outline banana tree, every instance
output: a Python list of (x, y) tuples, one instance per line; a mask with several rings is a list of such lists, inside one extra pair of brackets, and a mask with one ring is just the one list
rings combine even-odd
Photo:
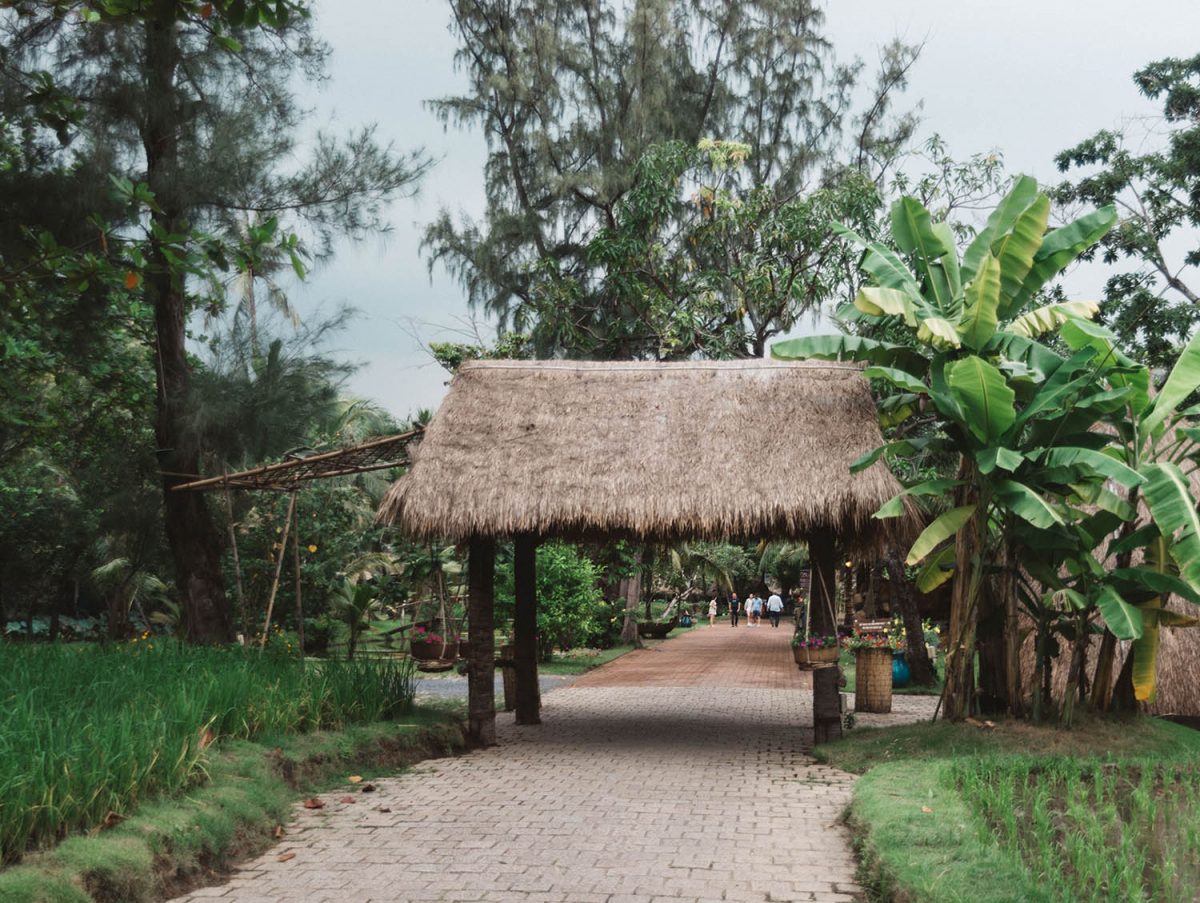
[[(1094, 402), (1101, 389), (1094, 378), (1093, 353), (1062, 356), (1038, 340), (1068, 324), (1095, 315), (1098, 306), (1084, 301), (1033, 306), (1043, 286), (1094, 243), (1115, 223), (1115, 212), (1107, 207), (1047, 233), (1049, 201), (1030, 177), (1021, 177), (960, 257), (947, 223), (934, 223), (928, 211), (912, 198), (899, 199), (891, 209), (891, 234), (898, 252), (878, 242), (868, 242), (842, 226), (836, 229), (865, 249), (861, 265), (876, 284), (864, 287), (854, 300), (855, 320), (867, 326), (901, 333), (903, 343), (847, 335), (800, 338), (774, 345), (773, 356), (785, 359), (843, 359), (867, 362), (866, 375), (894, 387), (887, 411), (889, 426), (921, 414), (930, 414), (936, 430), (918, 441), (959, 455), (957, 476), (923, 481), (902, 494), (948, 496), (954, 504), (927, 527), (910, 549), (906, 563), (937, 572), (956, 571), (951, 608), (951, 637), (944, 702), (946, 717), (959, 720), (969, 714), (979, 601), (992, 558), (992, 525), (1017, 518), (1040, 530), (1051, 530), (1067, 523), (1057, 496), (1064, 483), (1030, 478), (1053, 470), (1039, 460), (1045, 449), (1033, 443), (1074, 404)], [(855, 466), (867, 467), (882, 455), (910, 455), (916, 444), (907, 437), (879, 448)], [(899, 496), (881, 509), (877, 516), (897, 516), (903, 510)], [(1096, 461), (1081, 461), (1077, 466), (1094, 483)], [(1082, 417), (1068, 425), (1073, 434), (1087, 430)], [(1069, 467), (1048, 475), (1066, 480)]]

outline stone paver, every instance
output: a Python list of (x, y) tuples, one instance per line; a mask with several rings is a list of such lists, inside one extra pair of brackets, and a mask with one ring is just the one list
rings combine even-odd
[[(854, 777), (817, 764), (805, 754), (811, 739), (811, 700), (786, 649), (788, 630), (765, 627), (720, 639), (717, 628), (698, 630), (640, 654), (626, 656), (544, 697), (543, 725), (517, 728), (509, 715), (499, 715), (499, 746), (422, 764), (401, 777), (374, 782), (378, 791), (342, 802), (345, 791), (323, 795), (326, 809), (299, 810), (282, 844), (241, 868), (226, 885), (198, 890), (178, 901), (234, 900), (248, 903), (392, 901), (486, 903), (674, 903), (815, 901), (824, 903), (862, 899), (845, 830), (836, 822), (848, 799)], [(933, 703), (898, 696), (907, 711), (891, 720), (927, 717)], [(780, 661), (785, 653), (787, 669), (755, 663), (756, 659)], [(692, 648), (696, 656), (676, 657), (675, 650)], [(710, 659), (709, 665), (688, 664), (691, 657)], [(660, 663), (657, 672), (638, 657)]]

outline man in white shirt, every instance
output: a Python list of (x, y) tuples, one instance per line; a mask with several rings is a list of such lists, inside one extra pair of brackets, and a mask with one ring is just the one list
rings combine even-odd
[(768, 599), (766, 606), (772, 627), (778, 628), (783, 607), (783, 603), (781, 597), (776, 593), (772, 592)]

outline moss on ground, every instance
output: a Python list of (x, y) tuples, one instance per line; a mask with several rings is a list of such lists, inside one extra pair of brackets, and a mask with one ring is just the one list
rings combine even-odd
[(220, 879), (232, 864), (265, 850), (275, 840), (274, 829), (285, 820), (299, 796), (325, 790), (344, 781), (350, 772), (368, 777), (390, 774), (423, 759), (452, 754), (464, 746), (460, 720), (452, 712), (433, 710), (410, 714), (401, 721), (358, 726), (335, 732), (291, 736), (256, 742), (229, 742), (212, 761), (207, 782), (179, 798), (154, 800), (142, 805), (134, 816), (106, 830), (66, 839), (55, 848), (29, 856), (20, 864), (0, 872), (0, 903), (150, 903)]

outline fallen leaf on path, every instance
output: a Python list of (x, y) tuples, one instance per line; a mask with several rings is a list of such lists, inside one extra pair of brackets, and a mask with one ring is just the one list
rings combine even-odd
[(346, 803), (356, 803), (356, 798), (350, 795), (346, 795), (341, 798), (339, 802)]
[(367, 793), (374, 792), (376, 789), (375, 785), (371, 783), (366, 783), (360, 788), (360, 792)]
[(363, 779), (360, 775), (351, 775), (348, 779), (349, 783), (356, 784), (361, 783)]
[(383, 813), (390, 813), (391, 809), (388, 807), (384, 807), (380, 806), (382, 807), (377, 807), (376, 811)]
[(277, 824), (274, 831), (274, 837), (277, 839), (281, 839), (286, 833), (282, 825)]
[(325, 805), (323, 801), (315, 797), (304, 801), (303, 806), (307, 809), (317, 809), (324, 808)]
[(291, 859), (295, 858), (296, 854), (295, 852), (290, 852), (279, 855), (277, 858), (277, 861), (282, 862), (286, 862), (291, 860)]

